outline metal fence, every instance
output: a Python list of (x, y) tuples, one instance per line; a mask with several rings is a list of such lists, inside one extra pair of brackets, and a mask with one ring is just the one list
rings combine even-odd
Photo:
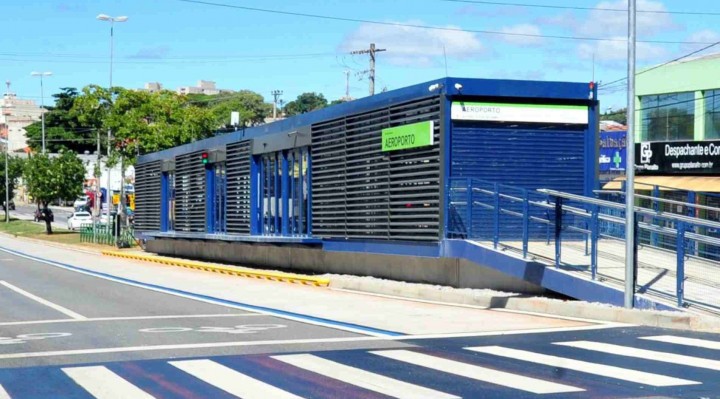
[(80, 242), (91, 243), (122, 247), (129, 247), (136, 246), (137, 244), (134, 234), (133, 226), (123, 226), (118, 235), (114, 223), (108, 224), (98, 224), (86, 224), (81, 226), (80, 231)]
[[(447, 187), (448, 209), (447, 237), (481, 241), (498, 248), (514, 250), (526, 258), (540, 258), (549, 260), (555, 267), (587, 274), (593, 279), (611, 283), (624, 284), (625, 225), (625, 205), (617, 200), (611, 201), (550, 190), (534, 191), (476, 179), (451, 178)], [(636, 252), (635, 281), (636, 292), (651, 294), (676, 302), (678, 306), (694, 306), (720, 314), (720, 263), (710, 256), (715, 247), (720, 246), (720, 239), (706, 232), (720, 230), (720, 223), (710, 219), (669, 212), (663, 207), (650, 208), (635, 206), (637, 240), (633, 245)], [(720, 211), (718, 208), (667, 199), (655, 198), (652, 200), (676, 206), (702, 208), (709, 213)]]

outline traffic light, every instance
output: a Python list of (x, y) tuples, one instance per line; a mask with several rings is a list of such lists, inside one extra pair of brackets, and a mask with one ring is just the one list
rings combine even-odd
[(208, 152), (202, 152), (201, 158), (202, 160), (202, 164), (205, 165), (209, 163), (209, 156)]

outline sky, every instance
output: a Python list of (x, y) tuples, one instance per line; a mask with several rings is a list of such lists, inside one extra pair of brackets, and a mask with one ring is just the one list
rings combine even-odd
[[(297, 0), (293, 1), (233, 0), (2, 0), (0, 11), (4, 35), (0, 35), (0, 77), (11, 82), (11, 90), (21, 97), (41, 101), (40, 78), (30, 76), (33, 71), (53, 73), (43, 79), (45, 103), (53, 103), (49, 96), (64, 87), (81, 88), (89, 84), (110, 85), (110, 23), (97, 20), (96, 15), (128, 16), (127, 22), (114, 24), (112, 84), (129, 88), (142, 88), (146, 82), (159, 82), (168, 89), (195, 85), (198, 80), (215, 81), (219, 89), (258, 91), (270, 103), (272, 90), (283, 90), (282, 101), (289, 102), (302, 92), (321, 92), (331, 101), (345, 95), (346, 71), (350, 71), (350, 95), (355, 98), (368, 96), (368, 55), (351, 55), (352, 50), (368, 49), (370, 43), (388, 51), (377, 53), (377, 91), (395, 89), (445, 76), (582, 82), (599, 81), (601, 109), (625, 107), (626, 95), (624, 81), (602, 87), (627, 75), (627, 13), (615, 10), (627, 8), (627, 1), (554, 0), (460, 1), (436, 0)], [(638, 0), (638, 68), (656, 65), (689, 54), (720, 40), (720, 4), (710, 0)], [(720, 52), (719, 44), (703, 52)], [(440, 29), (423, 29), (415, 26), (435, 27)]]

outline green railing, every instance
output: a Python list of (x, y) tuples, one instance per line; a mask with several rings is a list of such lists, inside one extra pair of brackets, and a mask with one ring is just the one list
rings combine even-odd
[(83, 242), (122, 247), (129, 247), (137, 245), (134, 235), (134, 230), (132, 226), (122, 227), (119, 236), (115, 234), (114, 224), (87, 224), (80, 227), (80, 241)]

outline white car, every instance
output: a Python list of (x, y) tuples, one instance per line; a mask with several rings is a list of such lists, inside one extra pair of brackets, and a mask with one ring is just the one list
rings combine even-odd
[(92, 224), (92, 215), (88, 212), (74, 212), (70, 218), (69, 217), (67, 222), (68, 230), (73, 230), (78, 229), (87, 224)]
[(85, 206), (88, 204), (89, 200), (89, 196), (79, 196), (73, 203), (73, 208), (76, 209), (79, 207)]

